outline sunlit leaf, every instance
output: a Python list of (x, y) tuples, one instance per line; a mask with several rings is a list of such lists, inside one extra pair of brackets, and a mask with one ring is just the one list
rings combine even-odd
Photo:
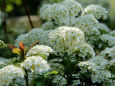
[(21, 50), (18, 48), (14, 48), (13, 47), (12, 52), (17, 54), (20, 55)]
[(53, 71), (51, 72), (50, 73), (50, 74), (54, 74), (57, 75), (58, 73), (58, 71)]

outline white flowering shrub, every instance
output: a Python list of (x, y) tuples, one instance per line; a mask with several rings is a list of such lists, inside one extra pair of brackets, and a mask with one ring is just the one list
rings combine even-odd
[[(17, 79), (17, 75), (18, 73), (18, 78), (22, 78), (21, 83), (25, 81), (24, 85), (27, 86), (36, 86), (40, 84), (41, 85), (46, 86), (47, 82), (47, 86), (107, 86), (114, 86), (115, 82), (115, 70), (114, 72), (115, 66), (115, 31), (110, 30), (108, 26), (99, 20), (103, 20), (107, 19), (107, 15), (108, 16), (106, 9), (101, 6), (97, 5), (89, 5), (85, 8), (83, 8), (81, 4), (75, 0), (65, 0), (59, 3), (49, 4), (47, 4), (43, 5), (40, 10), (40, 16), (44, 23), (41, 27), (42, 28), (33, 28), (32, 30), (25, 34), (19, 35), (15, 41), (15, 46), (7, 45), (12, 48), (13, 53), (14, 53), (18, 54), (18, 58), (12, 59), (10, 64), (14, 67), (18, 66), (18, 71), (14, 72), (14, 71), (10, 74), (8, 73), (14, 69), (12, 68), (6, 68), (10, 66), (3, 66), (0, 70), (0, 76), (5, 77), (5, 79), (0, 77), (0, 83), (3, 83), (3, 85), (13, 84), (13, 83), (17, 84), (15, 80), (16, 77)], [(4, 70), (5, 68), (5, 72), (8, 77), (4, 76)], [(4, 44), (1, 40), (1, 47)], [(19, 72), (23, 70), (23, 74)], [(5, 80), (7, 81), (2, 81)]]

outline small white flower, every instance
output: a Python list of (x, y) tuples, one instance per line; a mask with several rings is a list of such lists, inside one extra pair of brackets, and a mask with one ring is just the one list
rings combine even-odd
[(44, 58), (45, 60), (49, 55), (49, 54), (53, 52), (52, 48), (48, 46), (42, 45), (37, 45), (35, 46), (31, 49), (28, 51), (26, 56), (28, 57), (29, 56), (33, 56), (38, 55)]
[(23, 63), (22, 62), (20, 66), (25, 69), (28, 70), (29, 70), (33, 73), (37, 74), (41, 74), (40, 75), (48, 71), (50, 67), (49, 66), (46, 60), (45, 61), (42, 57), (38, 56), (30, 56), (32, 57), (27, 57), (27, 58)]

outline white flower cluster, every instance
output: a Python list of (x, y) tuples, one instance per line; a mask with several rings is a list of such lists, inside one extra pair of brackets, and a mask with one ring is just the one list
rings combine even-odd
[(75, 41), (84, 41), (84, 33), (80, 30), (77, 28), (71, 27), (73, 28), (69, 27), (60, 27), (50, 32), (49, 35), (50, 43), (54, 50), (58, 52), (66, 52), (70, 45), (71, 47), (72, 45)]
[(75, 26), (79, 28), (84, 32), (85, 32), (85, 34), (89, 35), (94, 34), (99, 35), (100, 33), (97, 28), (98, 23), (97, 19), (93, 18), (95, 17), (91, 15), (85, 15), (78, 17), (75, 22)]
[(96, 56), (88, 60), (89, 62), (93, 63), (98, 67), (100, 67), (97, 69), (101, 68), (99, 69), (103, 69), (108, 65), (109, 61), (105, 59), (101, 56)]
[[(43, 5), (40, 11), (41, 18), (45, 20), (49, 21), (51, 22), (46, 22), (42, 27), (42, 28), (47, 29), (52, 29), (53, 26), (53, 29), (58, 27), (59, 26), (69, 26), (73, 27), (73, 26), (78, 28), (82, 30), (85, 34), (85, 41), (86, 41), (90, 44), (95, 48), (95, 46), (97, 46), (97, 41), (100, 41), (100, 35), (104, 34), (108, 34), (110, 30), (109, 29), (105, 24), (99, 23), (100, 22), (96, 19), (104, 19), (104, 21), (107, 17), (107, 13), (106, 9), (101, 6), (97, 5), (90, 5), (88, 6), (83, 10), (82, 6), (77, 2), (81, 2), (81, 1), (80, 0), (65, 0), (57, 4), (56, 3), (51, 5), (52, 4)], [(94, 0), (89, 1), (91, 0), (84, 0), (86, 1), (82, 1), (83, 2), (93, 2), (95, 4), (98, 2)], [(104, 0), (99, 1), (100, 3), (101, 5), (103, 1)], [(98, 47), (102, 47), (102, 45), (101, 43)], [(50, 23), (53, 22), (54, 24)]]
[(84, 10), (83, 15), (87, 14), (91, 14), (92, 15), (97, 19), (101, 19), (102, 17), (103, 20), (107, 19), (107, 13), (108, 13), (105, 8), (104, 8), (99, 5), (91, 5), (87, 6)]
[(108, 44), (110, 46), (114, 46), (115, 44), (115, 36), (113, 36), (109, 34), (104, 34), (100, 36), (100, 39), (104, 42)]
[(28, 57), (29, 56), (37, 56), (38, 55), (44, 58), (45, 59), (50, 55), (48, 54), (53, 52), (53, 51), (51, 47), (43, 45), (37, 45), (35, 46), (31, 49), (28, 51), (26, 56)]
[(23, 70), (19, 67), (17, 67), (13, 65), (9, 65), (1, 69), (0, 70), (0, 86), (2, 86), (6, 85), (7, 86), (11, 83), (12, 83), (13, 80), (19, 78), (24, 78), (24, 74), (25, 74)]
[(25, 59), (23, 63), (22, 62), (20, 66), (23, 68), (27, 70), (30, 70), (32, 73), (41, 75), (42, 74), (48, 71), (50, 67), (49, 66), (46, 60), (45, 61), (42, 57), (38, 56), (30, 56), (32, 57), (27, 57), (26, 61)]
[(69, 48), (67, 52), (68, 52), (69, 55), (72, 55), (72, 53), (74, 57), (76, 53), (79, 54), (77, 55), (84, 58), (88, 56), (89, 57), (94, 57), (95, 55), (95, 53), (92, 47), (88, 44), (84, 42), (75, 42), (75, 44), (74, 42), (70, 48)]
[(82, 73), (84, 73), (90, 71), (95, 71), (96, 69), (96, 65), (87, 61), (83, 62), (81, 62), (77, 65), (80, 67)]
[(110, 79), (111, 78), (111, 74), (110, 71), (106, 70), (98, 70), (94, 72), (93, 71), (91, 78), (93, 83), (97, 83), (96, 82), (100, 83)]
[[(82, 13), (83, 9), (80, 3), (77, 2), (73, 0), (64, 0), (66, 1), (62, 2), (62, 6), (64, 3), (64, 7), (66, 7), (68, 11), (68, 15), (69, 13), (68, 18), (69, 18), (68, 21), (69, 23), (65, 25), (73, 26), (75, 23), (76, 17), (79, 16), (80, 13)], [(66, 19), (65, 21), (67, 22)], [(67, 15), (67, 14), (66, 13), (66, 15)]]
[(111, 75), (110, 71), (106, 70), (107, 65), (108, 67), (109, 61), (100, 56), (95, 56), (97, 57), (94, 57), (85, 62), (81, 62), (77, 65), (80, 67), (82, 73), (84, 73), (90, 71), (91, 73), (91, 78), (93, 83), (97, 83), (96, 82), (100, 83), (106, 80), (110, 80), (108, 79), (112, 76)]
[[(40, 17), (43, 19), (47, 19), (48, 14), (49, 16), (49, 9), (50, 11), (49, 7), (52, 5), (48, 4), (45, 4), (41, 7), (40, 12)], [(46, 9), (47, 9), (47, 10), (46, 11)]]
[(79, 13), (83, 10), (80, 4), (77, 2), (73, 0), (66, 0), (62, 2), (62, 3), (50, 5), (49, 4), (47, 5), (43, 5), (43, 6), (40, 11), (40, 14), (41, 18), (49, 21), (53, 21), (54, 20), (57, 25), (72, 25), (76, 22), (73, 21), (75, 21), (75, 17), (78, 16)]
[(0, 42), (0, 48), (7, 47), (7, 46), (1, 39)]
[(28, 33), (27, 34), (23, 34), (19, 36), (18, 37), (15, 41), (15, 45), (18, 46), (19, 46), (19, 42), (23, 41), (22, 42), (27, 46), (30, 47), (34, 42), (38, 41), (39, 44), (48, 44), (49, 42), (48, 38), (48, 34), (50, 31), (51, 30), (44, 31), (43, 29), (37, 28), (32, 30)]
[(67, 53), (69, 55), (73, 55), (71, 54), (77, 53), (80, 55), (78, 56), (85, 57), (88, 55), (94, 56), (95, 54), (93, 50), (90, 45), (86, 44), (84, 41), (84, 34), (80, 29), (72, 27), (60, 27), (56, 29), (51, 32), (50, 33), (49, 35), (50, 43), (56, 53), (62, 53), (60, 54), (65, 53)]

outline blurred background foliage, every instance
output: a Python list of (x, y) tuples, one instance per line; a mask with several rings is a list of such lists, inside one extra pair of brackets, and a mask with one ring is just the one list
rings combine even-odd
[[(7, 20), (6, 18), (7, 27), (8, 37), (8, 41), (7, 43), (15, 44), (14, 43), (14, 42), (17, 36), (21, 34), (25, 33), (32, 29), (30, 25), (25, 11), (24, 6), (22, 2), (22, 0), (6, 0), (4, 1), (6, 1), (6, 6), (5, 10), (7, 14)], [(39, 16), (39, 11), (40, 7), (44, 4), (51, 3), (49, 4), (60, 2), (64, 0), (24, 0), (25, 4), (28, 9), (31, 16), (31, 19), (33, 23), (35, 28), (37, 28), (41, 27), (42, 21)], [(115, 19), (115, 0), (75, 0), (81, 3), (83, 7), (87, 7), (85, 6), (92, 4), (97, 4), (101, 5), (106, 8), (109, 12), (108, 19), (103, 23), (106, 23), (109, 27), (111, 29), (115, 29), (115, 23), (114, 25)], [(7, 58), (12, 57), (11, 50), (9, 49), (5, 49), (3, 50), (4, 49), (0, 50), (0, 56), (7, 57)], [(0, 40), (6, 41), (5, 40), (5, 34), (2, 25), (0, 25)], [(2, 0), (0, 0), (0, 10), (1, 12), (4, 5), (3, 2), (4, 0)], [(7, 53), (3, 53), (4, 50)]]
[[(22, 0), (6, 0), (6, 11), (9, 15), (10, 16), (20, 16), (25, 15), (25, 12), (22, 4)], [(115, 9), (114, 11), (115, 5), (115, 0), (75, 0), (79, 2), (85, 7), (88, 5), (93, 4), (97, 4), (101, 5), (107, 9), (111, 10), (110, 11), (110, 14), (113, 16), (115, 16)], [(31, 14), (36, 15), (38, 12), (38, 8), (40, 8), (42, 4), (44, 4), (51, 3), (49, 4), (60, 2), (64, 0), (31, 0), (33, 1), (29, 0), (23, 0), (25, 1), (28, 8)], [(2, 10), (3, 2), (3, 0), (0, 0), (0, 10)]]

